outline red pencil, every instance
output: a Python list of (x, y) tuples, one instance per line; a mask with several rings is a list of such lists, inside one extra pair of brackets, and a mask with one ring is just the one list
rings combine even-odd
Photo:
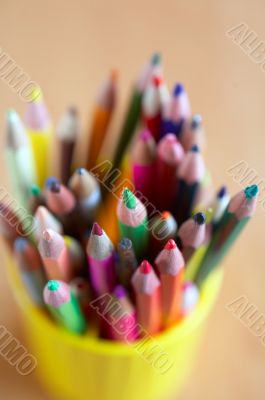
[(173, 239), (170, 239), (157, 257), (155, 261), (160, 274), (162, 293), (162, 306), (163, 324), (165, 327), (174, 324), (179, 319), (181, 315), (182, 293), (182, 287), (184, 279), (184, 271), (185, 263), (182, 255)]
[(154, 71), (152, 79), (146, 89), (144, 93), (143, 102), (143, 113), (144, 121), (146, 126), (152, 134), (155, 140), (158, 141), (160, 136), (161, 118), (162, 109), (163, 109), (169, 100), (169, 94), (166, 86), (163, 80), (162, 75), (157, 73), (157, 71)]
[(132, 283), (134, 290), (136, 298), (136, 306), (138, 323), (150, 334), (156, 334), (161, 328), (161, 284), (152, 267), (145, 259), (141, 264), (134, 274), (132, 279)]

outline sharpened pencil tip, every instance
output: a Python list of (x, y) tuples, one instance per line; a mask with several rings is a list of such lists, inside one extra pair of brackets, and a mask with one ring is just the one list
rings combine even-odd
[(49, 280), (47, 286), (48, 290), (53, 291), (59, 290), (58, 289), (60, 286), (59, 282), (55, 280)]
[(202, 117), (198, 114), (197, 114), (193, 116), (192, 119), (191, 125), (192, 129), (195, 129), (199, 127), (200, 125), (201, 127), (202, 121)]
[(152, 135), (148, 129), (146, 129), (140, 133), (140, 140), (144, 141), (148, 141), (152, 136)]
[(78, 168), (76, 171), (78, 175), (84, 175), (86, 171), (86, 169), (84, 168)]
[(151, 60), (151, 64), (154, 66), (159, 65), (161, 62), (161, 54), (159, 53), (154, 53), (152, 56)]
[(123, 192), (123, 201), (127, 208), (131, 209), (135, 209), (136, 205), (136, 199), (134, 194), (127, 188), (125, 188)]
[(199, 225), (203, 225), (205, 223), (206, 219), (205, 214), (201, 212), (198, 213), (193, 216), (193, 220)]
[(245, 188), (244, 192), (247, 199), (251, 199), (257, 196), (259, 192), (259, 190), (258, 186), (254, 184), (254, 185), (249, 186)]
[(92, 230), (92, 234), (97, 236), (101, 236), (103, 235), (103, 231), (99, 224), (95, 222), (93, 225)]
[(147, 260), (144, 260), (140, 265), (140, 272), (144, 274), (149, 274), (151, 272), (152, 268), (150, 264)]
[(51, 233), (49, 229), (46, 229), (44, 230), (42, 235), (44, 240), (49, 241), (53, 238), (52, 237)]
[(30, 190), (31, 194), (34, 196), (39, 196), (41, 194), (41, 190), (39, 186), (35, 184), (32, 184)]
[(200, 151), (198, 145), (196, 145), (196, 144), (192, 146), (190, 150), (191, 152), (195, 152), (196, 153)]
[(175, 242), (173, 239), (169, 239), (164, 248), (167, 250), (172, 250), (177, 247), (176, 243)]
[(226, 186), (222, 186), (219, 191), (218, 190), (217, 196), (220, 200), (222, 198), (227, 194), (227, 190)]
[(59, 182), (58, 178), (52, 176), (48, 178), (47, 178), (45, 182), (45, 186), (46, 188), (50, 188), (51, 185), (55, 182)]
[(50, 191), (54, 193), (59, 193), (61, 189), (61, 186), (59, 182), (53, 182), (50, 186)]
[(124, 250), (127, 250), (132, 248), (132, 242), (129, 238), (125, 238), (125, 237), (121, 239), (119, 243), (119, 247)]
[(157, 75), (153, 76), (152, 80), (153, 84), (155, 87), (159, 87), (161, 85), (163, 80), (161, 76), (160, 75)]
[(177, 83), (179, 84), (176, 84), (175, 88), (174, 86), (173, 95), (174, 97), (178, 97), (180, 95), (185, 91), (184, 87), (181, 83)]
[(172, 215), (169, 211), (163, 211), (161, 215), (162, 217), (162, 219), (166, 220), (170, 218)]
[(125, 288), (121, 285), (117, 285), (113, 291), (113, 295), (119, 299), (121, 299), (125, 297), (126, 297), (126, 292)]

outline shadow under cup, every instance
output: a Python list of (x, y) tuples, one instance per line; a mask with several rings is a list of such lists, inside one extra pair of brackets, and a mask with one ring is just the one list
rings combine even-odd
[(6, 262), (10, 283), (21, 310), (22, 320), (27, 342), (27, 349), (37, 360), (36, 372), (39, 379), (54, 399), (81, 400), (89, 399), (94, 400), (164, 400), (171, 394), (180, 393), (191, 371), (197, 355), (198, 346), (208, 317), (217, 297), (221, 287), (223, 273), (220, 268), (209, 277), (202, 288), (200, 301), (196, 308), (190, 315), (177, 325), (151, 339), (146, 344), (142, 341), (131, 345), (101, 340), (91, 333), (81, 337), (70, 333), (55, 325), (48, 315), (33, 304), (29, 298), (19, 276), (17, 268), (10, 255)]

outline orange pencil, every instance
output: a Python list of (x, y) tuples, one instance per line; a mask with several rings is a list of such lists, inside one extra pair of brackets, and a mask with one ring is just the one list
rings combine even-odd
[(134, 274), (132, 280), (132, 284), (135, 292), (136, 300), (137, 319), (139, 324), (150, 334), (154, 334), (160, 331), (161, 325), (161, 284), (151, 265), (150, 265), (148, 261), (144, 260)]
[(162, 297), (162, 312), (163, 324), (165, 327), (174, 324), (181, 317), (182, 301), (182, 287), (184, 279), (184, 269), (185, 263), (182, 255), (173, 239), (170, 239), (167, 243), (164, 248), (159, 254), (156, 259), (155, 262), (160, 274)]
[(101, 89), (98, 96), (94, 112), (93, 120), (90, 132), (89, 133), (89, 148), (87, 161), (86, 166), (88, 170), (94, 166), (95, 166), (97, 160), (105, 137), (109, 126), (114, 109), (116, 101), (117, 83), (117, 70), (112, 71), (110, 76), (104, 84)]

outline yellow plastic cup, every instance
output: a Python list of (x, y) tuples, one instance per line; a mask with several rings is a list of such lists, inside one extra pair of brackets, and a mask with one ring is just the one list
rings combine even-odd
[[(82, 337), (67, 332), (56, 325), (43, 310), (36, 307), (30, 300), (18, 274), (17, 267), (10, 256), (7, 263), (8, 273), (12, 287), (21, 309), (26, 336), (28, 349), (37, 359), (38, 364), (36, 371), (40, 380), (55, 399), (83, 400), (87, 399), (100, 400), (164, 400), (172, 393), (180, 393), (191, 372), (197, 353), (198, 347), (209, 313), (213, 307), (221, 286), (223, 273), (220, 269), (213, 273), (208, 279), (202, 289), (200, 301), (195, 310), (186, 318), (176, 326), (156, 336), (151, 342), (150, 347), (133, 345), (101, 340), (91, 333)], [(167, 359), (167, 365), (163, 366)]]

